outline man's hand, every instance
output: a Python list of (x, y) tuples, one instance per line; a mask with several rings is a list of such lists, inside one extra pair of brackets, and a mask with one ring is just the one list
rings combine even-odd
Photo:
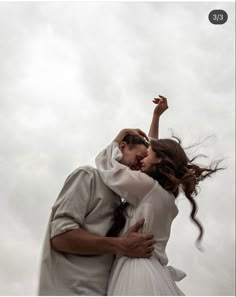
[(128, 229), (126, 233), (121, 237), (120, 236), (121, 246), (121, 250), (120, 254), (121, 254), (128, 257), (135, 258), (147, 258), (151, 257), (154, 250), (154, 246), (155, 242), (153, 234), (149, 233), (138, 233), (137, 231), (142, 227), (144, 223), (144, 219), (142, 219)]
[(154, 110), (154, 115), (160, 117), (162, 113), (168, 109), (168, 107), (167, 98), (163, 96), (159, 95), (159, 98), (154, 98), (153, 103), (157, 104), (157, 105)]

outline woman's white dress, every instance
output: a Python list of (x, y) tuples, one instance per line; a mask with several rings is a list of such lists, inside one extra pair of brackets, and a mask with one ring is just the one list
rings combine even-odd
[(122, 233), (126, 232), (128, 228), (134, 224), (141, 218), (145, 218), (145, 222), (141, 232), (150, 232), (154, 234), (156, 242), (154, 252), (152, 258), (130, 258), (123, 256), (116, 257), (111, 271), (107, 295), (162, 295), (184, 295), (182, 291), (176, 286), (175, 282), (180, 280), (186, 276), (184, 272), (173, 267), (167, 266), (168, 260), (165, 250), (170, 235), (171, 225), (178, 212), (175, 202), (175, 197), (160, 186), (158, 182), (142, 172), (130, 170), (127, 166), (122, 165), (119, 161), (122, 157), (122, 153), (119, 149), (118, 143), (114, 142), (97, 156), (96, 160), (96, 164), (104, 183), (131, 204), (127, 209), (128, 216), (125, 227)]

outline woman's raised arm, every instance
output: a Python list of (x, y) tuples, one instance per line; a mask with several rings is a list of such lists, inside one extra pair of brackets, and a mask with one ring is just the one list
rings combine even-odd
[(167, 98), (166, 98), (163, 96), (159, 95), (159, 98), (154, 98), (153, 102), (155, 103), (153, 104), (157, 104), (153, 112), (153, 115), (149, 131), (148, 136), (148, 137), (158, 139), (159, 137), (159, 121), (160, 117), (163, 112), (168, 109)]

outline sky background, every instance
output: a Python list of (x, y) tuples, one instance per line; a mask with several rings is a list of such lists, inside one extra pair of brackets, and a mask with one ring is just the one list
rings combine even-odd
[[(152, 99), (160, 94), (168, 97), (169, 109), (161, 118), (160, 137), (170, 137), (172, 131), (183, 140), (183, 145), (188, 146), (206, 139), (203, 144), (187, 152), (191, 155), (202, 153), (208, 155), (210, 159), (201, 159), (202, 164), (223, 157), (226, 169), (203, 183), (197, 200), (199, 207), (198, 217), (206, 230), (203, 242), (205, 253), (199, 252), (194, 244), (199, 231), (189, 220), (190, 205), (182, 195), (177, 202), (180, 212), (173, 225), (168, 248), (169, 264), (185, 271), (188, 276), (177, 285), (188, 295), (235, 295), (235, 197), (235, 147), (234, 58), (235, 50), (234, 45), (235, 19), (233, 2), (137, 2), (21, 2), (0, 2), (0, 194), (1, 224), (0, 265), (0, 295), (37, 295), (38, 273), (43, 240), (51, 208), (67, 176), (77, 167), (87, 164), (94, 165), (95, 156), (125, 127), (141, 128), (148, 133), (153, 107)], [(208, 19), (208, 13), (214, 9), (224, 9), (228, 14), (228, 21), (223, 25), (212, 25)]]

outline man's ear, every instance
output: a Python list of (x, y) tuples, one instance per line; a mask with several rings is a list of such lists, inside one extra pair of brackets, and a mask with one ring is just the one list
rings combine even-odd
[(121, 141), (123, 142), (120, 142), (119, 147), (122, 152), (124, 151), (124, 150), (128, 145), (125, 141)]

